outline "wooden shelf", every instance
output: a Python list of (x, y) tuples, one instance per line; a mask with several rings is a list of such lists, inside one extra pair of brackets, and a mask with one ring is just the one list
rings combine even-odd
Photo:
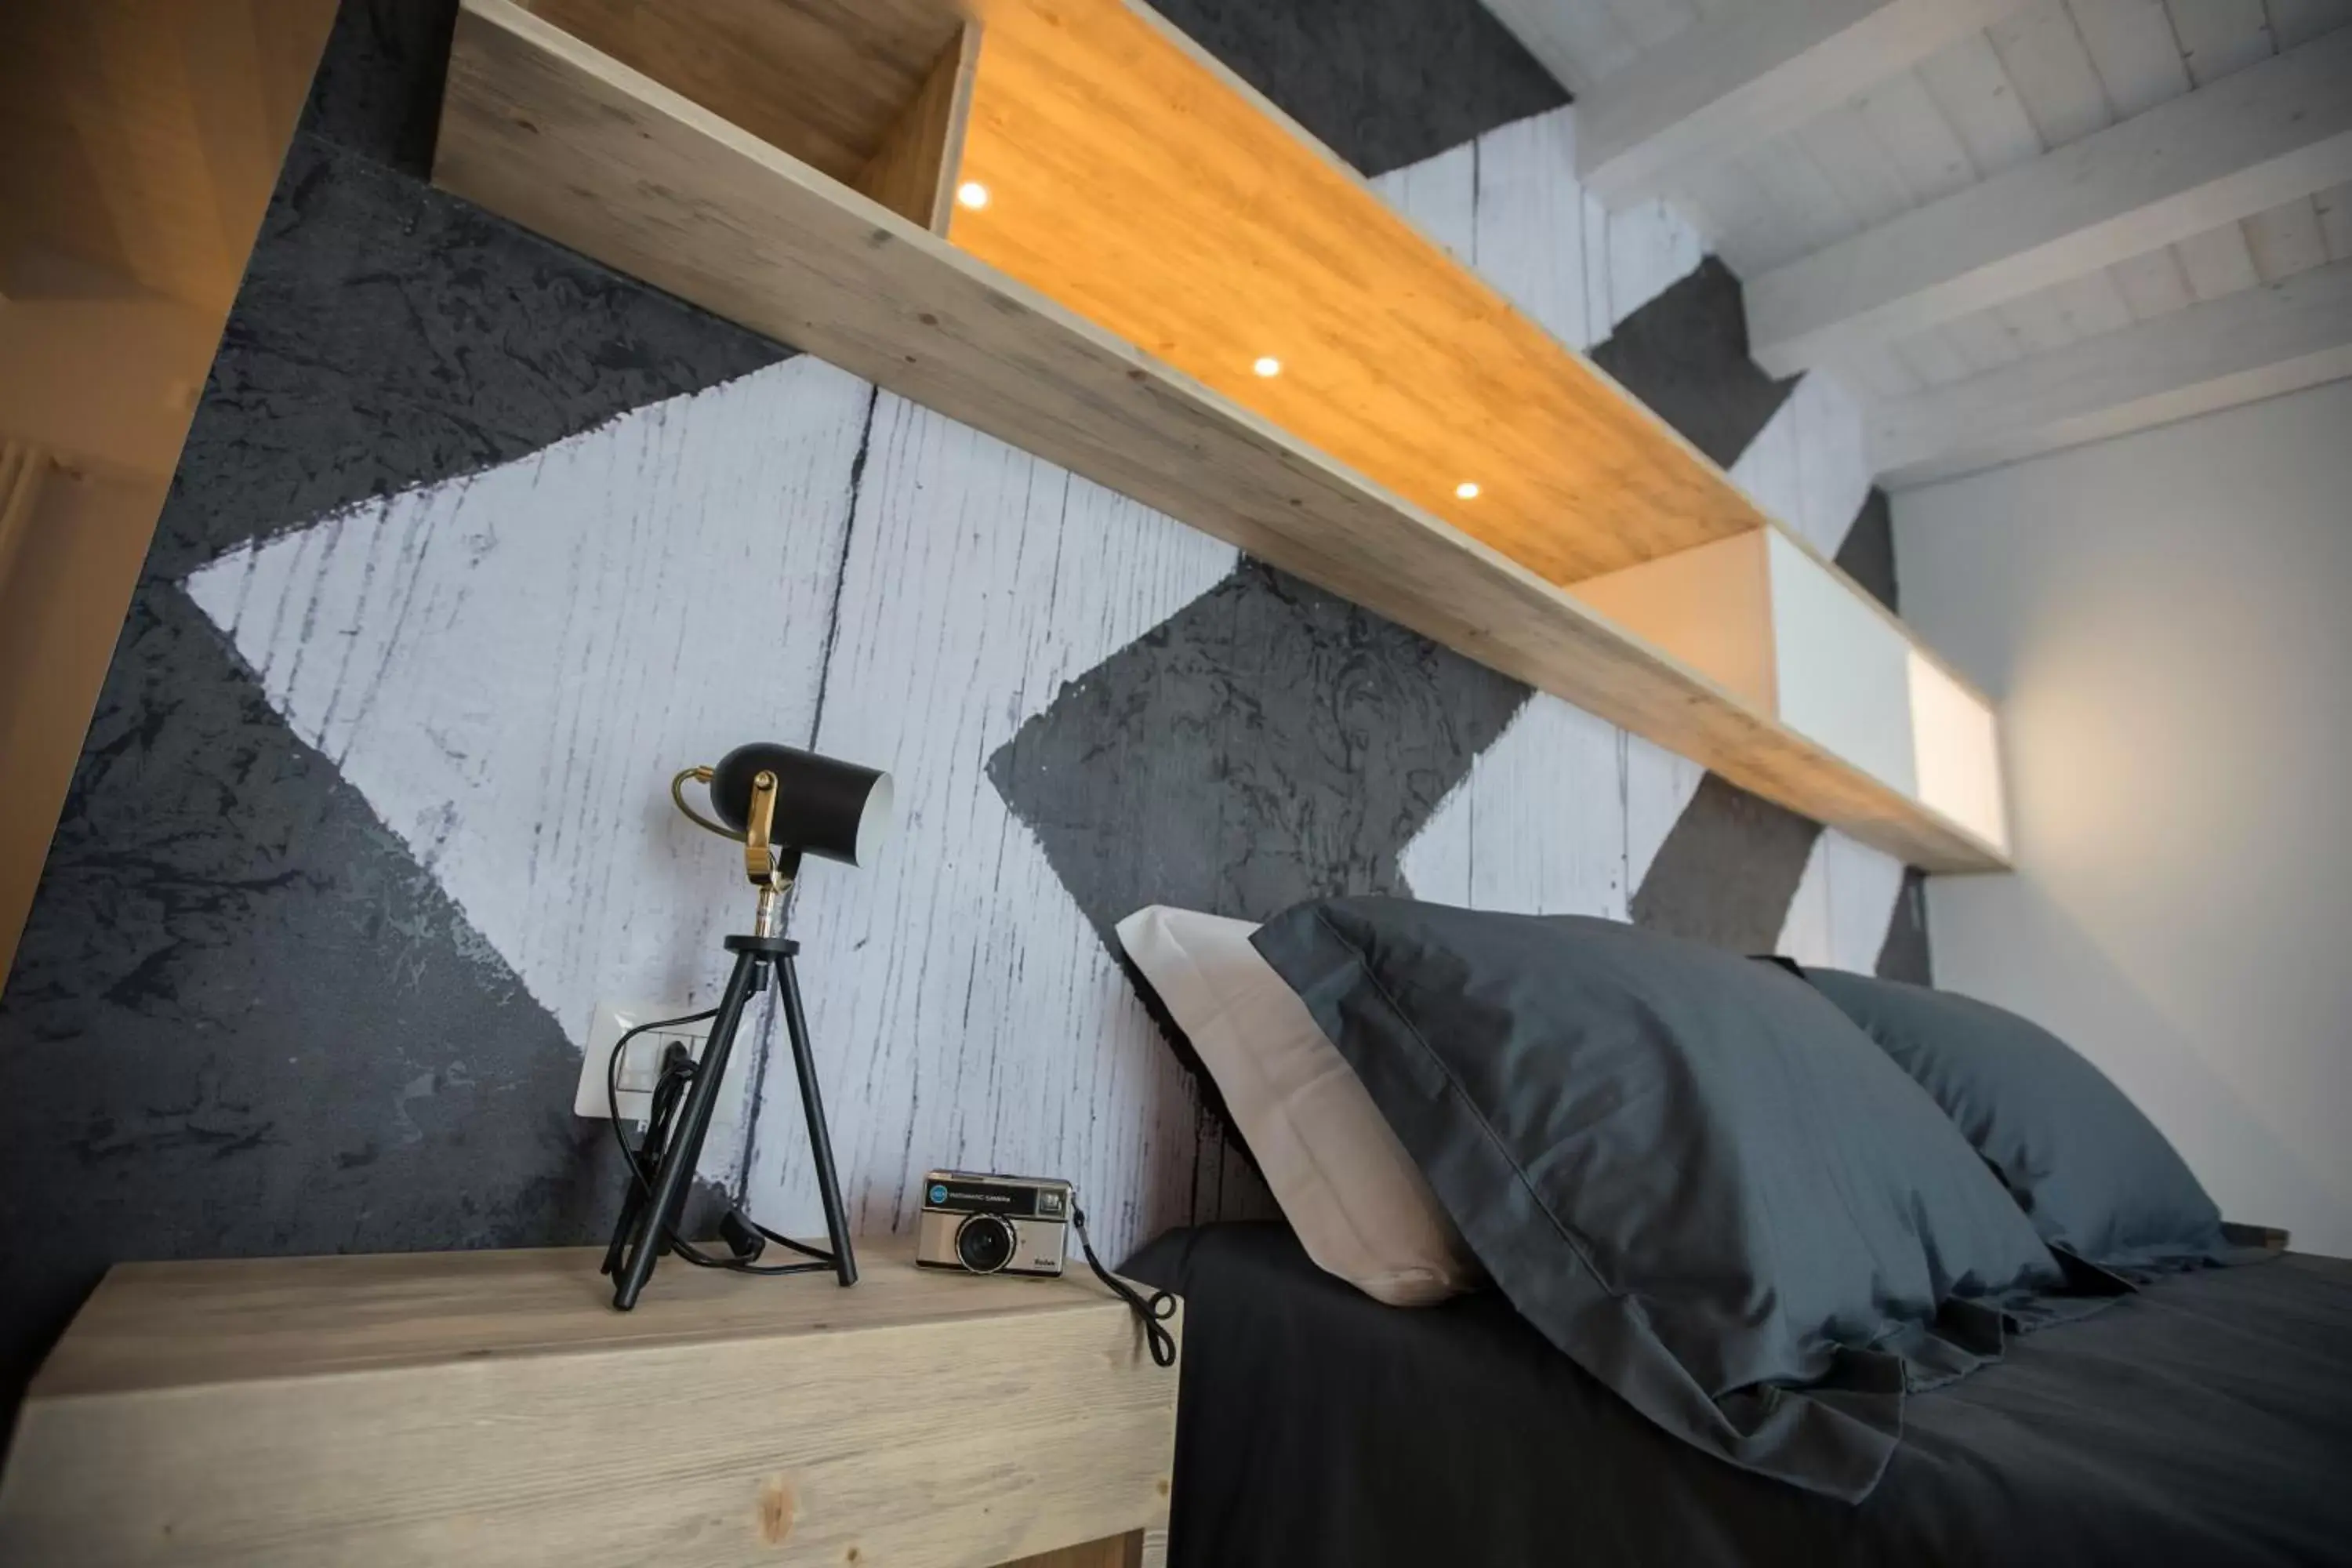
[[(1152, 1364), (1127, 1306), (1089, 1279), (1014, 1279), (918, 1270), (904, 1238), (860, 1242), (861, 1283), (845, 1291), (826, 1276), (768, 1279), (671, 1266), (631, 1314), (614, 1311), (595, 1248), (121, 1265), (110, 1272), (32, 1384), (0, 1486), (0, 1561), (92, 1565), (205, 1562), (243, 1563), (897, 1563), (965, 1568), (1166, 1529), (1178, 1373)], [(1107, 1551), (1055, 1558), (1068, 1563), (1127, 1561)]]
[[(1710, 460), (1413, 231), (1344, 167), (1162, 23), (1118, 0), (999, 0), (971, 23), (945, 0), (898, 0), (880, 8), (911, 40), (846, 98), (866, 104), (857, 137), (823, 134), (834, 110), (780, 120), (776, 89), (802, 25), (824, 26), (836, 0), (777, 0), (759, 11), (777, 31), (775, 76), (745, 67), (719, 81), (680, 65), (676, 35), (740, 21), (732, 0), (683, 0), (656, 13), (599, 0), (467, 0), (457, 23), (435, 174), (442, 185), (576, 249), (1140, 500), (1712, 768), (1735, 783), (1931, 869), (1996, 869), (2005, 861), (1990, 833), (1978, 832), (1780, 717), (1778, 695), (1745, 691), (1579, 599), (1575, 584), (1745, 535), (1779, 531)], [(984, 207), (949, 207), (943, 194), (965, 178), (989, 189)], [(1279, 377), (1252, 373), (1261, 353), (1284, 362)], [(728, 49), (760, 55), (738, 27)], [(1859, 591), (1815, 561), (1838, 593)]]
[(1673, 654), (1743, 700), (1906, 796), (1998, 842), (2005, 837), (1997, 740), (1990, 706), (1914, 641), (1902, 623), (1789, 531), (1775, 527), (1749, 531), (1580, 582), (1570, 588), (1577, 599), (1630, 634)]
[[(1160, 20), (1115, 0), (1071, 4), (1001, 0), (988, 5), (959, 174), (991, 193), (984, 208), (953, 210), (948, 237), (959, 247), (1256, 415), (1355, 473), (1560, 584), (1759, 528), (1761, 516), (1729, 480), (1664, 423), (1449, 257), (1321, 148)], [(1278, 376), (1255, 374), (1261, 355), (1280, 362)]]

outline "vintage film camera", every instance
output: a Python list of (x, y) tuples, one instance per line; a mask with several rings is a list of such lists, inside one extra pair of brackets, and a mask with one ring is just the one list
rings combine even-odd
[(1069, 1226), (1074, 1210), (1074, 1189), (1069, 1183), (1053, 1179), (933, 1170), (925, 1179), (915, 1261), (921, 1267), (976, 1273), (1057, 1278), (1063, 1274)]

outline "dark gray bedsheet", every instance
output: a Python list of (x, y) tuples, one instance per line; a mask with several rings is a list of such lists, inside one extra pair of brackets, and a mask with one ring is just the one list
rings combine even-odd
[(1840, 1503), (1732, 1468), (1655, 1429), (1550, 1346), (1492, 1292), (1420, 1310), (1385, 1308), (1314, 1268), (1284, 1226), (1222, 1226), (1174, 1232), (1144, 1248), (1123, 1271), (1184, 1295), (1186, 1321), (1171, 1557), (1174, 1568), (1385, 1568), (1408, 1564), (1663, 1564), (2352, 1563), (2352, 1264), (2298, 1256), (2163, 1279), (2094, 1318), (2011, 1340), (2004, 1361), (1907, 1403), (1906, 1435), (1877, 1489), (1859, 1506)]

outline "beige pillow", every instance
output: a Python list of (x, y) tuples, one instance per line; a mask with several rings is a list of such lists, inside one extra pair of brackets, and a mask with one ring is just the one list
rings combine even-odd
[(1427, 1305), (1475, 1286), (1481, 1276), (1465, 1244), (1354, 1073), (1293, 992), (1250, 944), (1251, 922), (1151, 905), (1118, 922), (1119, 939), (1213, 1078), (1237, 1128), (1309, 1257), (1321, 1268), (1393, 1305)]

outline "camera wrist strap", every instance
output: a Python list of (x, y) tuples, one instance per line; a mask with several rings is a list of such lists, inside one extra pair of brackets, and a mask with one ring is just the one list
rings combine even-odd
[(1073, 1204), (1073, 1215), (1084, 1257), (1099, 1281), (1128, 1303), (1144, 1330), (1152, 1361), (1161, 1368), (1173, 1366), (1178, 1352), (1175, 1340), (1165, 1325), (1165, 1320), (1174, 1316), (1176, 1299), (1167, 1290), (1157, 1290), (1148, 1300), (1104, 1267), (1090, 1245), (1084, 1211)]

